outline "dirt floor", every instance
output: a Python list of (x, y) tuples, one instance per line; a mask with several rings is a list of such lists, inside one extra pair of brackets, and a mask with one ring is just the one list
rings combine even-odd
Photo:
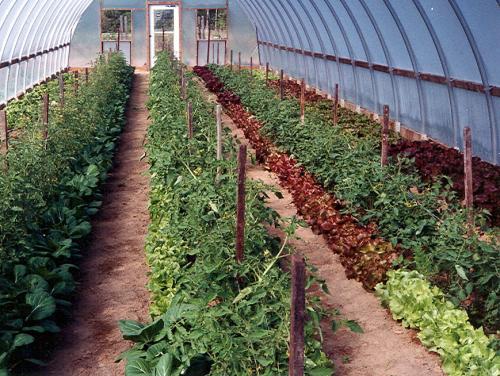
[(82, 274), (78, 294), (78, 298), (73, 310), (74, 318), (63, 330), (62, 337), (48, 368), (43, 370), (43, 375), (71, 376), (124, 376), (124, 363), (114, 363), (117, 356), (130, 345), (122, 339), (117, 323), (119, 319), (126, 319), (144, 321), (148, 319), (149, 294), (146, 288), (147, 280), (147, 269), (144, 252), (144, 244), (149, 218), (147, 206), (149, 181), (146, 173), (147, 163), (140, 160), (144, 153), (143, 144), (148, 124), (148, 114), (145, 107), (148, 91), (148, 73), (140, 72), (135, 74), (127, 117), (128, 121), (120, 140), (113, 168), (104, 187), (104, 202), (99, 214), (94, 219), (92, 225), (93, 229), (89, 245), (80, 265)]
[[(383, 308), (374, 294), (365, 290), (359, 282), (347, 279), (339, 258), (328, 247), (323, 237), (313, 234), (310, 228), (299, 228), (296, 234), (299, 239), (293, 239), (290, 243), (296, 250), (304, 255), (309, 262), (318, 268), (318, 276), (326, 281), (331, 295), (322, 296), (324, 304), (332, 313), (336, 308), (342, 313), (339, 317), (357, 321), (364, 330), (363, 334), (354, 333), (346, 329), (340, 329), (334, 334), (330, 328), (330, 322), (323, 322), (324, 350), (336, 365), (336, 376), (440, 376), (444, 374), (441, 368), (439, 356), (426, 350), (420, 343), (414, 331), (403, 328), (400, 323), (393, 320), (389, 312)], [(277, 198), (275, 194), (269, 194), (268, 206), (274, 209), (283, 217), (290, 217), (297, 214), (291, 195), (280, 187), (277, 177), (259, 165), (253, 165), (248, 162), (248, 178), (259, 180), (280, 190), (284, 199)], [(250, 151), (254, 152), (242, 133), (227, 115), (223, 115), (223, 123), (241, 143), (247, 144)], [(215, 102), (215, 96), (206, 93), (208, 100)], [(272, 232), (278, 232), (275, 228)]]

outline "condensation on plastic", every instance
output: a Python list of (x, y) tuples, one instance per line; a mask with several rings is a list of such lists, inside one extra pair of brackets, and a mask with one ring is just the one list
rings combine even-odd
[[(462, 130), (467, 126), (472, 128), (474, 154), (488, 161), (498, 164), (500, 159), (500, 115), (500, 98), (490, 95), (490, 85), (500, 86), (500, 50), (498, 46), (500, 39), (500, 6), (496, 0), (473, 1), (465, 0), (237, 0), (247, 13), (257, 32), (259, 40), (297, 49), (368, 62), (406, 70), (443, 76), (448, 80), (445, 85), (414, 78), (409, 78), (361, 67), (274, 48), (267, 45), (259, 45), (262, 64), (269, 62), (274, 69), (284, 69), (289, 75), (306, 80), (309, 84), (333, 94), (334, 84), (339, 83), (342, 98), (380, 114), (385, 103), (391, 107), (391, 117), (412, 129), (453, 147), (463, 149)], [(484, 88), (484, 92), (476, 92), (454, 87), (451, 83), (452, 79), (476, 82)]]

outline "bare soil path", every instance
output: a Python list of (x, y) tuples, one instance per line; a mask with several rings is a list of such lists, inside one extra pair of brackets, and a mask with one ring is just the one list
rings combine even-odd
[[(330, 291), (330, 295), (323, 294), (322, 299), (325, 306), (331, 313), (337, 308), (343, 317), (357, 321), (364, 330), (363, 334), (354, 333), (342, 328), (333, 334), (329, 322), (323, 322), (322, 327), (325, 341), (323, 347), (324, 351), (335, 362), (337, 376), (444, 376), (439, 356), (426, 350), (420, 343), (414, 331), (403, 328), (400, 323), (393, 320), (389, 312), (383, 308), (374, 294), (365, 290), (359, 282), (348, 279), (338, 257), (329, 248), (323, 237), (313, 233), (310, 228), (298, 228), (296, 234), (298, 238), (290, 241), (295, 250), (303, 254), (309, 263), (317, 267), (319, 277), (325, 280)], [(270, 193), (266, 204), (275, 210), (283, 217), (298, 215), (291, 196), (287, 191), (280, 187), (278, 178), (261, 165), (252, 165), (249, 160), (247, 175), (249, 179), (259, 180), (281, 191), (283, 196), (282, 200)], [(250, 152), (255, 153), (241, 130), (237, 128), (229, 116), (223, 114), (223, 125), (231, 130), (233, 136), (242, 143), (247, 145)], [(211, 102), (216, 102), (216, 96), (204, 91)], [(277, 229), (271, 228), (270, 231), (283, 238)], [(204, 88), (203, 82), (199, 85)]]
[(60, 343), (48, 368), (42, 370), (43, 375), (72, 376), (124, 376), (124, 363), (114, 363), (117, 356), (129, 346), (121, 337), (117, 323), (121, 319), (130, 319), (140, 321), (148, 321), (149, 295), (146, 288), (147, 280), (147, 269), (144, 252), (144, 244), (149, 218), (147, 206), (149, 181), (145, 173), (148, 167), (146, 162), (140, 160), (144, 152), (143, 143), (148, 125), (148, 115), (145, 106), (148, 93), (148, 74), (144, 72), (137, 72), (134, 77), (133, 86), (127, 114), (128, 121), (120, 139), (114, 162), (114, 166), (104, 187), (104, 200), (102, 208), (93, 221), (90, 243), (80, 265), (82, 273), (72, 320), (64, 329)]

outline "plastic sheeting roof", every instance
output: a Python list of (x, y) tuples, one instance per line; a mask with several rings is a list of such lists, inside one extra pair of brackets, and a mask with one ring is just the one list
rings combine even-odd
[(53, 0), (0, 0), (0, 103), (4, 103), (11, 98), (28, 88), (63, 69), (68, 66), (69, 44), (79, 19), (92, 0), (73, 0), (69, 1)]
[(449, 145), (461, 148), (463, 127), (472, 127), (474, 152), (490, 162), (499, 163), (500, 131), (499, 127), (500, 111), (500, 2), (493, 0), (295, 0), (237, 0), (244, 8), (257, 30), (262, 63), (269, 62), (273, 68), (282, 68), (290, 75), (304, 78), (311, 84), (331, 93), (336, 82), (340, 84), (342, 98), (381, 114), (383, 103), (391, 106), (391, 117), (418, 131)]

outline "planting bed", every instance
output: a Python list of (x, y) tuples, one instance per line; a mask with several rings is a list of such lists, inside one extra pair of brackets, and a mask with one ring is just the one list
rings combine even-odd
[[(224, 147), (226, 159), (219, 162), (215, 160), (215, 127), (211, 106), (205, 102), (196, 86), (188, 79), (188, 98), (192, 102), (194, 134), (189, 140), (185, 114), (186, 104), (182, 99), (176, 63), (169, 60), (166, 54), (161, 54), (152, 73), (149, 106), (152, 122), (149, 129), (147, 149), (151, 167), (151, 223), (147, 240), (146, 251), (151, 270), (149, 287), (152, 294), (152, 322), (145, 324), (134, 321), (121, 321), (120, 326), (125, 339), (134, 341), (136, 345), (121, 357), (127, 360), (126, 375), (136, 375), (139, 369), (145, 375), (157, 374), (169, 369), (172, 375), (186, 374), (237, 375), (255, 374), (266, 375), (286, 374), (288, 369), (288, 343), (290, 320), (290, 276), (278, 267), (278, 261), (289, 249), (267, 233), (264, 223), (276, 223), (277, 214), (264, 206), (262, 189), (252, 184), (247, 184), (245, 256), (241, 263), (236, 262), (234, 248), (236, 207), (235, 203), (236, 185), (234, 145), (228, 139)], [(306, 324), (305, 375), (331, 375), (333, 371), (330, 361), (321, 351), (321, 342), (316, 339), (323, 313), (317, 306), (316, 299), (310, 299), (307, 304), (310, 319)], [(223, 173), (216, 183), (217, 169)]]
[[(414, 175), (405, 173), (412, 165), (403, 159), (383, 169), (377, 159), (377, 124), (344, 110), (340, 115), (340, 127), (325, 127), (331, 120), (331, 106), (311, 106), (306, 113), (306, 125), (300, 124), (297, 101), (278, 101), (273, 90), (266, 88), (262, 80), (252, 79), (246, 74), (236, 74), (225, 68), (212, 67), (213, 71), (206, 68), (195, 68), (196, 72), (204, 79), (209, 89), (214, 91), (238, 126), (242, 128), (262, 159), (266, 159), (271, 169), (281, 174), (281, 179), (291, 191), (295, 202), (302, 213), (301, 189), (303, 197), (321, 197), (321, 188), (303, 168), (312, 171), (323, 185), (332, 189), (343, 201), (323, 199), (321, 205), (307, 207), (313, 211), (313, 221), (307, 212), (306, 217), (312, 225), (328, 234), (343, 230), (336, 220), (328, 218), (336, 209), (351, 214), (343, 218), (349, 221), (352, 216), (357, 216), (356, 226), (361, 227), (360, 221), (373, 231), (367, 239), (371, 245), (379, 233), (390, 240), (392, 244), (381, 241), (364, 252), (362, 247), (353, 247), (353, 253), (341, 252), (353, 260), (347, 271), (370, 287), (377, 282), (376, 278), (385, 279), (385, 272), (397, 262), (424, 271), (430, 279), (441, 284), (447, 291), (449, 297), (469, 310), (472, 319), (494, 328), (497, 317), (497, 304), (498, 276), (495, 271), (497, 247), (494, 232), (485, 228), (479, 230), (471, 237), (466, 236), (465, 216), (451, 194), (437, 183), (427, 186)], [(443, 294), (430, 291), (423, 296), (425, 304), (417, 308), (425, 318), (428, 308), (434, 317), (433, 325), (423, 319), (405, 323), (422, 330), (420, 337), (425, 344), (441, 354), (445, 370), (450, 374), (460, 374), (467, 370), (486, 375), (498, 371), (499, 360), (494, 351), (494, 342), (487, 339), (481, 329), (474, 331), (465, 313), (449, 303), (444, 304)], [(425, 286), (430, 285), (419, 272), (406, 279), (404, 270), (389, 273), (389, 283), (397, 289), (378, 287), (379, 294), (389, 306), (397, 301), (400, 307), (411, 307), (417, 298), (411, 295), (417, 289), (413, 283), (415, 277)], [(293, 154), (294, 158), (274, 152), (271, 140), (281, 149)], [(393, 310), (396, 318), (405, 318), (410, 312)], [(456, 337), (456, 344), (441, 342), (450, 334)], [(346, 243), (334, 241), (334, 250), (338, 252)], [(343, 163), (341, 171), (337, 155), (350, 163)], [(255, 113), (255, 118), (244, 109), (240, 102)], [(452, 248), (444, 254), (439, 253), (443, 247)], [(348, 174), (359, 173), (355, 182)], [(354, 241), (346, 231), (344, 240)], [(367, 193), (360, 191), (359, 187), (368, 187)], [(389, 199), (403, 197), (401, 203)], [(347, 153), (337, 154), (348, 145)], [(457, 345), (468, 340), (468, 346)], [(391, 257), (380, 260), (379, 255)], [(407, 227), (399, 228), (401, 223), (405, 223)], [(434, 257), (433, 265), (427, 264)], [(298, 157), (299, 167), (294, 159)]]
[(5, 167), (0, 176), (0, 264), (0, 374), (6, 374), (29, 363), (38, 365), (46, 354), (46, 343), (60, 330), (59, 326), (68, 313), (76, 284), (73, 276), (78, 268), (75, 264), (91, 226), (89, 221), (101, 205), (100, 184), (105, 180), (107, 171), (111, 165), (116, 140), (124, 123), (124, 115), (131, 79), (132, 70), (118, 54), (109, 56), (109, 62), (98, 61), (87, 85), (81, 85), (76, 96), (69, 91), (64, 108), (59, 108), (58, 100), (52, 101), (46, 139), (38, 118), (40, 106), (40, 92), (47, 91), (53, 93), (56, 84), (51, 82), (6, 107), (11, 127), (21, 131), (10, 141), (8, 153), (0, 157), (0, 164)]

